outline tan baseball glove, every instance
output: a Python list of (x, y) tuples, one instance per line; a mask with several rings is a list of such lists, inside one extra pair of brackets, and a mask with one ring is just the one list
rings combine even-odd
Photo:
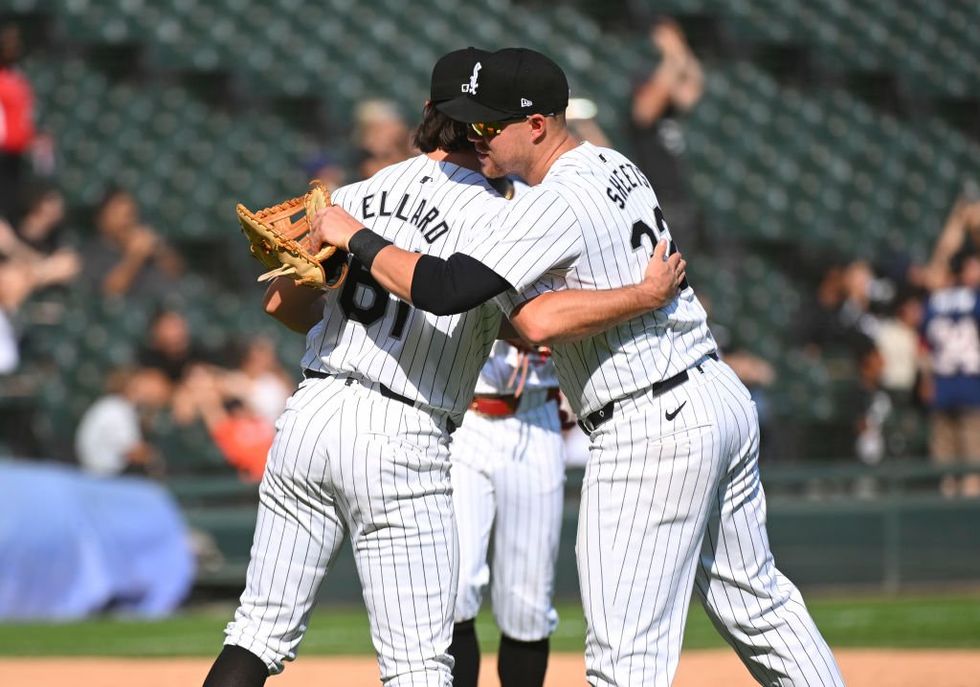
[(316, 213), (331, 204), (329, 192), (317, 179), (310, 183), (310, 189), (306, 194), (253, 213), (241, 203), (235, 207), (243, 232), (250, 244), (250, 252), (270, 270), (259, 276), (258, 281), (267, 281), (279, 276), (286, 276), (301, 284), (322, 289), (338, 288), (343, 282), (347, 273), (346, 254), (332, 246), (325, 246), (317, 253), (311, 252), (309, 239), (311, 221)]

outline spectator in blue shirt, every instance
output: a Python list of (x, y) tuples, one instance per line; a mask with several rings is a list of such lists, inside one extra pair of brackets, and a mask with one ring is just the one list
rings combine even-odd
[(933, 292), (927, 303), (922, 330), (929, 354), (929, 381), (925, 394), (931, 408), (930, 429), (930, 454), (937, 465), (969, 464), (978, 466), (978, 472), (959, 478), (952, 476), (942, 479), (941, 490), (947, 496), (980, 497), (980, 336), (977, 329), (980, 316), (980, 256), (972, 252), (960, 252), (952, 262), (952, 283)]

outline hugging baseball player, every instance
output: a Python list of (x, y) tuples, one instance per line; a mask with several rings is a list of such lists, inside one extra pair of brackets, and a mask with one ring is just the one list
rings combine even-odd
[[(206, 687), (254, 687), (292, 660), (307, 628), (317, 593), (344, 538), (350, 536), (383, 682), (391, 687), (451, 685), (453, 659), (448, 655), (457, 589), (458, 549), (449, 472), (449, 437), (473, 398), (474, 384), (500, 328), (498, 305), (467, 308), (445, 315), (432, 314), (432, 298), (456, 309), (453, 290), (420, 296), (426, 310), (387, 296), (371, 272), (376, 244), (359, 249), (343, 287), (324, 293), (279, 277), (266, 294), (266, 310), (290, 328), (308, 332), (303, 365), (305, 377), (277, 422), (277, 433), (260, 487), (260, 503), (244, 594), (226, 631), (225, 644), (205, 681)], [(485, 180), (464, 129), (427, 103), (416, 136), (417, 146), (430, 152), (386, 168), (368, 180), (338, 189), (333, 200), (379, 230), (370, 237), (438, 259), (462, 248), (506, 202)], [(653, 260), (613, 316), (625, 320), (644, 309), (670, 302), (684, 273), (684, 261), (672, 258), (667, 262)], [(465, 50), (441, 58), (432, 72), (433, 102), (459, 92), (458, 64), (471, 65)], [(592, 331), (608, 324), (609, 313), (598, 319), (585, 310), (574, 325)], [(572, 300), (584, 294), (568, 291)]]
[[(686, 282), (674, 301), (598, 333), (575, 322), (593, 307), (621, 313), (631, 296), (628, 287), (645, 269), (652, 244), (673, 240), (649, 180), (617, 151), (574, 141), (563, 120), (569, 92), (566, 76), (552, 60), (533, 50), (510, 48), (488, 55), (473, 73), (474, 88), (437, 108), (457, 121), (469, 123), (482, 171), (488, 176), (515, 174), (533, 187), (506, 206), (477, 239), (446, 259), (415, 255), (392, 246), (338, 207), (320, 211), (313, 225), (316, 240), (360, 253), (371, 249), (371, 274), (388, 290), (427, 310), (430, 292), (446, 292), (464, 271), (471, 288), (454, 304), (460, 313), (492, 297), (506, 306), (512, 324), (528, 341), (551, 344), (561, 385), (591, 442), (582, 495), (577, 542), (578, 571), (587, 623), (586, 676), (591, 685), (670, 685), (675, 672), (692, 591), (698, 595), (711, 618), (760, 685), (843, 685), (840, 671), (793, 584), (775, 568), (766, 533), (765, 500), (758, 473), (758, 417), (746, 388), (719, 358), (700, 303)], [(598, 289), (598, 302), (575, 298), (557, 301), (561, 288)]]
[[(451, 448), (453, 495), (459, 534), (460, 570), (451, 655), (455, 658), (454, 677), (455, 687), (474, 687), (478, 684), (479, 654), (474, 622), (490, 578), (494, 616), (502, 635), (496, 664), (502, 687), (542, 687), (547, 666), (550, 636), (559, 621), (552, 603), (554, 572), (562, 522), (565, 453), (558, 411), (558, 381), (549, 354), (498, 341), (478, 380), (475, 397), (460, 429), (454, 434)], [(493, 538), (492, 562), (487, 560), (491, 533)]]

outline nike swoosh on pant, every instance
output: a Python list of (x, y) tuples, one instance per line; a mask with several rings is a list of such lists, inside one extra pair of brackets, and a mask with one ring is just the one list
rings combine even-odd
[(676, 417), (683, 408), (686, 405), (687, 401), (685, 401), (672, 412), (668, 411), (665, 414), (666, 420), (671, 421)]

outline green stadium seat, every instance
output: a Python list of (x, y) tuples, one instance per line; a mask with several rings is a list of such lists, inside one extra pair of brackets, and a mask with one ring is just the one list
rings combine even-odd
[[(258, 208), (306, 187), (298, 164), (309, 144), (306, 136), (269, 105), (280, 96), (312, 97), (342, 128), (357, 101), (369, 96), (389, 96), (413, 114), (425, 95), (432, 62), (442, 52), (469, 42), (490, 49), (523, 42), (551, 53), (567, 67), (574, 94), (589, 94), (600, 104), (600, 122), (615, 140), (621, 137), (632, 77), (652, 58), (646, 35), (611, 35), (575, 10), (496, 2), (481, 8), (448, 0), (429, 0), (421, 5), (395, 1), (293, 0), (290, 13), (258, 0), (220, 0), (216, 3), (76, 0), (47, 9), (68, 27), (72, 44), (107, 45), (130, 40), (146, 50), (151, 68), (165, 75), (148, 83), (115, 80), (72, 55), (32, 55), (24, 64), (37, 89), (41, 124), (56, 133), (63, 162), (58, 176), (71, 203), (94, 204), (108, 183), (122, 181), (136, 191), (146, 219), (175, 240), (214, 240), (236, 230), (229, 211), (236, 200)], [(846, 88), (786, 86), (749, 58), (705, 60), (706, 95), (686, 120), (688, 182), (711, 230), (770, 246), (793, 240), (808, 249), (840, 244), (871, 255), (885, 247), (924, 253), (941, 223), (966, 174), (980, 167), (980, 147), (931, 115), (916, 121), (881, 113)], [(874, 70), (943, 98), (980, 93), (974, 30), (980, 22), (978, 3), (881, 3), (874, 0), (667, 0), (658, 10), (712, 15), (727, 34), (741, 40), (801, 46), (821, 66), (844, 72)], [(791, 399), (791, 412), (822, 418), (831, 415), (829, 372), (811, 361), (791, 358), (788, 326), (809, 285), (789, 267), (757, 258), (731, 270), (698, 256), (691, 266), (692, 278), (714, 302), (714, 316), (779, 360), (782, 386), (773, 392)], [(88, 360), (101, 372), (133, 350), (146, 322), (107, 311), (67, 317), (52, 355), (65, 370)], [(218, 342), (260, 330), (284, 336), (248, 297), (219, 297), (196, 317), (204, 336)], [(225, 71), (257, 101), (254, 112), (205, 104), (166, 72), (187, 69)], [(64, 388), (51, 394), (77, 410), (94, 381), (88, 369), (82, 394)], [(180, 289), (186, 302), (198, 301), (215, 289), (193, 281)], [(301, 336), (282, 339), (291, 370), (302, 348)], [(32, 0), (11, 0), (15, 10), (33, 7)], [(401, 49), (408, 39), (422, 44), (407, 54)]]

